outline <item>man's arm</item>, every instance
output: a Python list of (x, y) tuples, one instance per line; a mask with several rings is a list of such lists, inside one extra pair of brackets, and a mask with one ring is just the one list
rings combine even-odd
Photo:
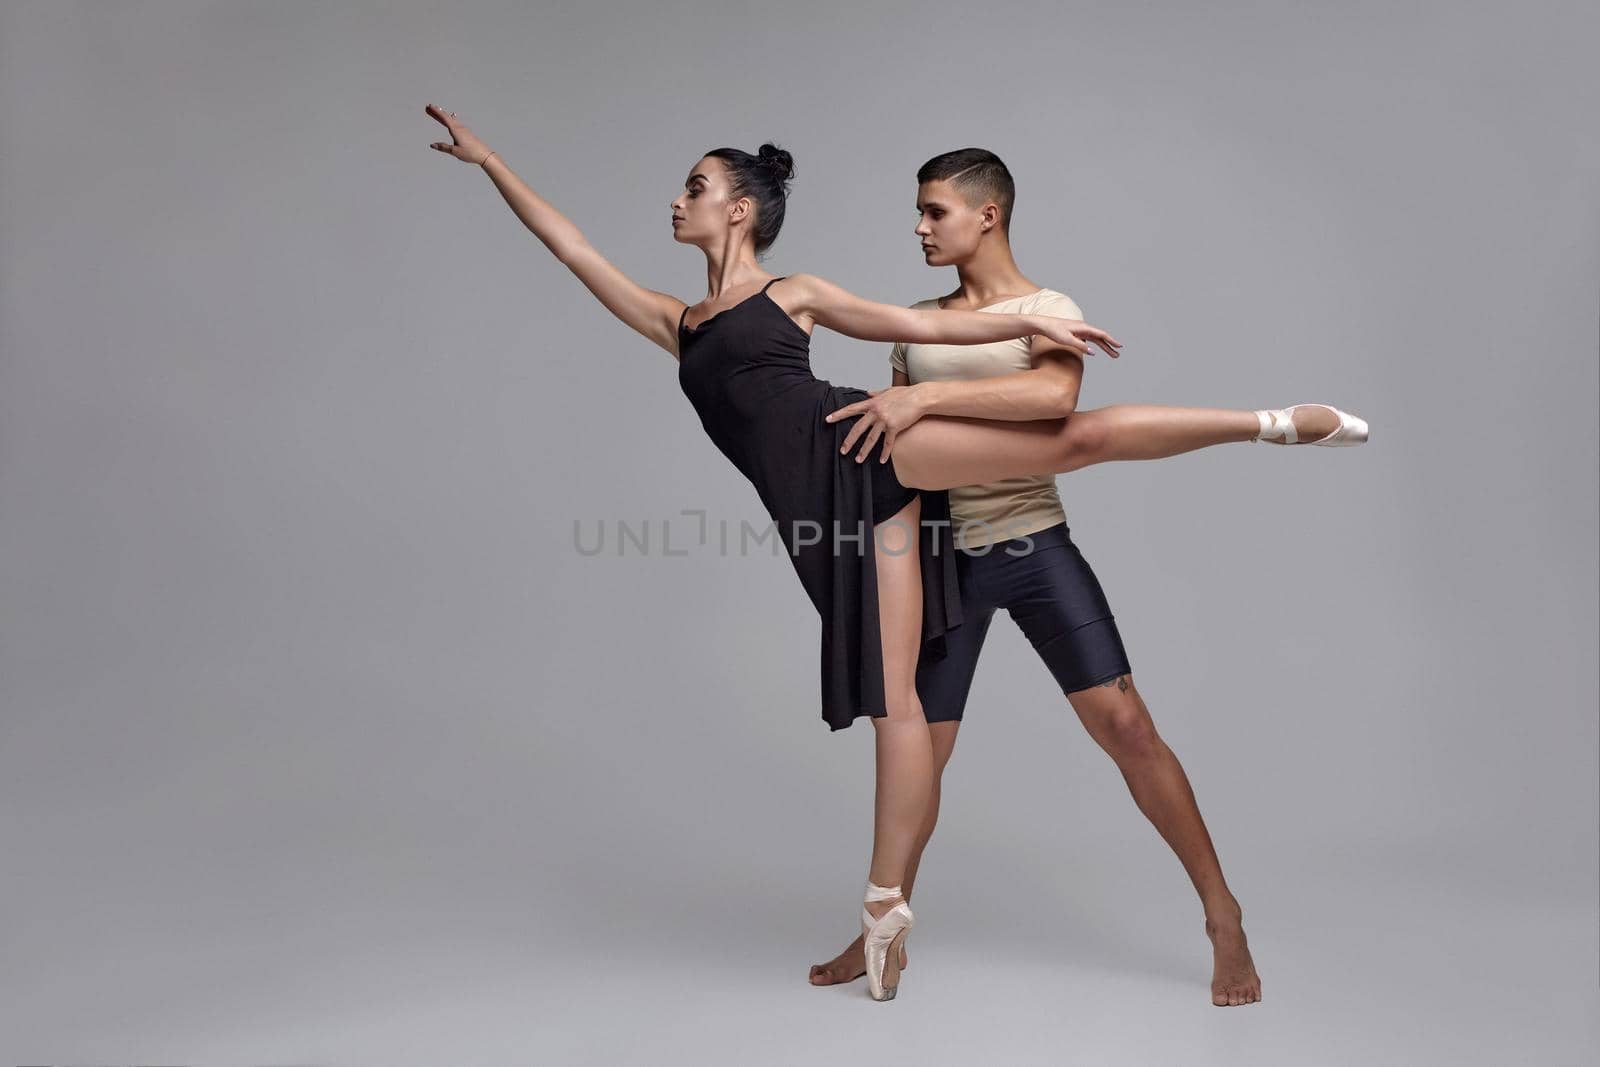
[[(984, 379), (961, 381), (928, 381), (909, 387), (922, 413), (986, 418), (1007, 421), (1020, 421), (1066, 417), (1075, 410), (1084, 368), (1083, 357), (1042, 335), (1032, 336), (1029, 350), (1031, 369)], [(1033, 311), (1040, 313), (1081, 319), (1082, 311), (1071, 298), (1053, 293)]]
[[(1009, 421), (1039, 420), (1065, 417), (1075, 411), (1084, 367), (1083, 358), (1041, 337), (1036, 337), (1030, 349), (1030, 356), (1036, 365), (1029, 370), (991, 378), (963, 381), (927, 381), (909, 387), (923, 414), (962, 416)], [(903, 384), (904, 375), (897, 371), (895, 384)]]
[[(891, 351), (892, 387), (871, 392), (867, 399), (843, 406), (825, 416), (826, 423), (855, 418), (840, 451), (848, 453), (860, 441), (864, 442), (856, 461), (860, 462), (883, 435), (880, 462), (887, 462), (898, 433), (928, 414), (975, 417), (1005, 421), (1030, 421), (1065, 418), (1075, 410), (1084, 366), (1082, 357), (1042, 334), (1031, 337), (1029, 351), (1031, 366), (1030, 370), (969, 381), (927, 381), (910, 385), (904, 344), (897, 343)], [(1078, 314), (1077, 306), (1065, 296), (1052, 295), (1047, 306), (1057, 315)]]

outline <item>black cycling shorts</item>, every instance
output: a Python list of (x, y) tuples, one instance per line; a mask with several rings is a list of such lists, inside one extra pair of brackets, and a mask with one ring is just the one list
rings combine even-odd
[(1114, 618), (1096, 576), (1072, 540), (1065, 522), (1022, 537), (994, 542), (986, 550), (956, 550), (963, 623), (946, 634), (947, 656), (938, 660), (920, 657), (916, 677), (918, 694), (927, 722), (961, 720), (980, 652), (996, 608), (1005, 608), (1033, 645), (1064, 693), (1076, 692), (1132, 672)]

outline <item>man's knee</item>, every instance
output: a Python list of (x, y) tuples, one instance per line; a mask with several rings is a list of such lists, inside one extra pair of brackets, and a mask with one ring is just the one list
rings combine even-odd
[(1144, 759), (1156, 754), (1160, 747), (1160, 738), (1148, 713), (1138, 702), (1127, 702), (1113, 709), (1105, 718), (1102, 725), (1103, 743), (1109, 753), (1116, 759)]
[(1162, 742), (1147, 709), (1125, 674), (1107, 684), (1068, 695), (1096, 740), (1115, 760), (1147, 758), (1159, 752)]

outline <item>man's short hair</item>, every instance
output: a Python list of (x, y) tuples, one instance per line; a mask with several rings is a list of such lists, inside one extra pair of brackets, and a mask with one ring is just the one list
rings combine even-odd
[(964, 148), (939, 155), (925, 162), (917, 173), (918, 184), (940, 180), (949, 180), (971, 207), (992, 201), (999, 207), (1002, 230), (1008, 234), (1015, 195), (1013, 178), (1002, 160), (992, 152), (979, 148)]

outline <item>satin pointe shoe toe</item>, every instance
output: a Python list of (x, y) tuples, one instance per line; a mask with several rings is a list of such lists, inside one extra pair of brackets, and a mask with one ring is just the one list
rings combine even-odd
[[(1307, 444), (1325, 446), (1353, 446), (1365, 443), (1369, 435), (1369, 426), (1365, 420), (1329, 405), (1319, 404), (1299, 404), (1283, 409), (1267, 409), (1254, 411), (1261, 427), (1252, 442), (1262, 441), (1285, 444)], [(1295, 410), (1312, 407), (1324, 409), (1334, 414), (1340, 423), (1332, 432), (1315, 440), (1301, 440), (1292, 420)]]
[[(892, 1000), (896, 995), (899, 981), (899, 952), (915, 918), (905, 900), (901, 899), (880, 917), (875, 917), (864, 906), (862, 912), (862, 936), (869, 996), (878, 1001)], [(901, 886), (883, 887), (868, 881), (864, 903), (900, 899)]]

